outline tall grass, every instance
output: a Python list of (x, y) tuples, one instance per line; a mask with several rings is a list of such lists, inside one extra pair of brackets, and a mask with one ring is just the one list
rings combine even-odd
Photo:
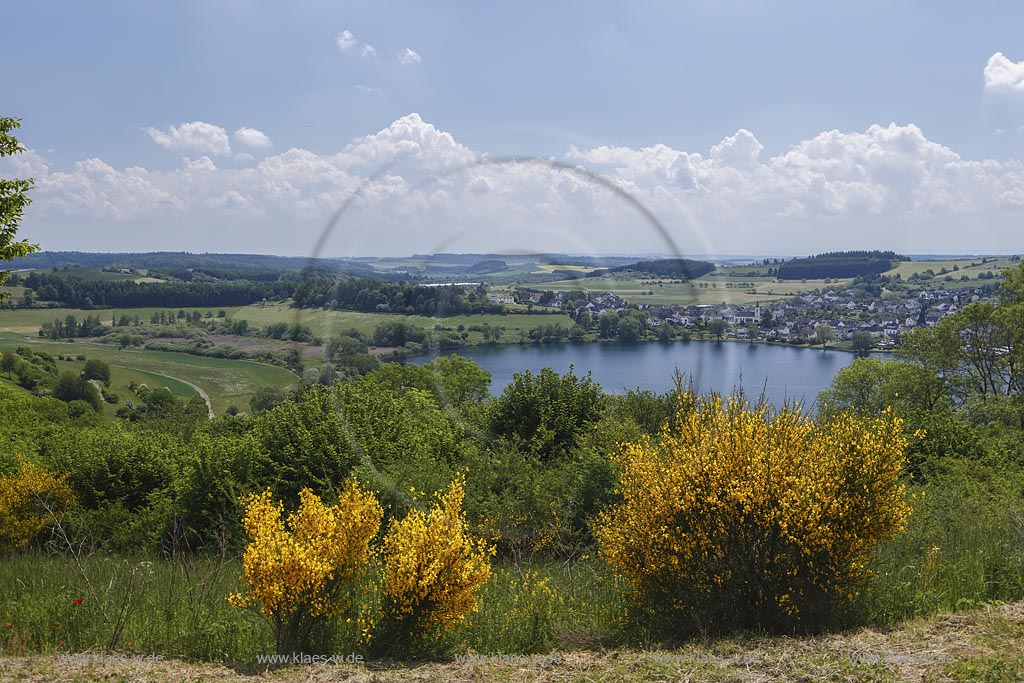
[(913, 510), (905, 532), (879, 548), (872, 568), (874, 572), (854, 610), (858, 621), (874, 624), (888, 624), (945, 610), (961, 610), (987, 603), (1024, 600), (1024, 508), (1021, 504), (1021, 477), (1006, 476), (980, 482), (955, 471), (943, 477), (941, 484), (914, 488)]
[(225, 596), (239, 590), (240, 562), (206, 558), (152, 559), (95, 555), (81, 559), (81, 566), (70, 556), (31, 551), (5, 556), (0, 561), (0, 618), (3, 622), (0, 649), (3, 653), (109, 651), (151, 653), (206, 660), (249, 660), (257, 653), (274, 651), (269, 629), (253, 613), (236, 610), (228, 605)]
[[(108, 651), (161, 654), (180, 658), (253, 664), (259, 655), (274, 653), (274, 643), (269, 626), (258, 611), (231, 608), (225, 597), (242, 589), (240, 561), (207, 557), (151, 558), (96, 555), (83, 559), (81, 570), (72, 556), (33, 550), (0, 557), (0, 652), (10, 654)], [(619, 587), (598, 562), (586, 560), (568, 570), (561, 565), (540, 563), (530, 566), (498, 565), (481, 595), (481, 609), (446, 639), (445, 646), (450, 652), (504, 653), (513, 654), (548, 652), (557, 648), (580, 648), (615, 642), (622, 627), (625, 606)], [(360, 652), (358, 628), (343, 618), (338, 620), (321, 640), (322, 649), (331, 652)]]
[[(176, 553), (163, 557), (132, 557), (97, 554), (81, 558), (37, 549), (0, 556), (0, 652), (7, 654), (112, 651), (127, 653), (156, 653), (181, 658), (254, 664), (258, 655), (275, 652), (270, 629), (259, 611), (232, 609), (225, 596), (243, 589), (239, 559)], [(1007, 475), (979, 476), (971, 462), (953, 467), (927, 485), (911, 489), (914, 512), (904, 533), (878, 548), (872, 568), (874, 575), (837, 618), (837, 626), (885, 625), (946, 610), (960, 610), (991, 602), (1024, 600), (1024, 511), (1021, 504), (1024, 477)], [(523, 654), (611, 646), (644, 646), (652, 643), (648, 622), (632, 609), (619, 584), (600, 560), (587, 558), (569, 563), (538, 560), (531, 563), (496, 563), (490, 580), (481, 591), (481, 609), (448, 636), (444, 644), (448, 653)], [(356, 623), (341, 618), (334, 624), (319, 645), (328, 653), (361, 651)]]

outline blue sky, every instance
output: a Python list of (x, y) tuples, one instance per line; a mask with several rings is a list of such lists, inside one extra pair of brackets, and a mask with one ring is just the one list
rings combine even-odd
[(483, 158), (542, 156), (579, 166), (622, 187), (657, 216), (683, 251), (795, 254), (839, 248), (892, 248), (909, 252), (1024, 252), (1024, 5), (1016, 2), (680, 2), (586, 3), (218, 2), (33, 2), (7, 6), (0, 54), (9, 74), (0, 113), (23, 118), (22, 139), (31, 152), (0, 164), (4, 176), (35, 176), (38, 188), (21, 231), (47, 249), (238, 251), (307, 254), (334, 210), (361, 186), (359, 197), (327, 244), (330, 255), (493, 249), (637, 252), (666, 250), (666, 242), (631, 208), (598, 184), (536, 164), (473, 165)]

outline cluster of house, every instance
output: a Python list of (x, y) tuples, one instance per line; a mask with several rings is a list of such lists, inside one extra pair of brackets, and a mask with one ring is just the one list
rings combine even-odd
[[(988, 298), (992, 292), (991, 287), (962, 287), (941, 290), (888, 294), (884, 299), (867, 296), (858, 288), (792, 297), (784, 301), (746, 306), (727, 305), (660, 305), (638, 304), (637, 308), (648, 312), (648, 324), (652, 329), (666, 322), (683, 327), (698, 327), (718, 318), (728, 324), (728, 335), (742, 339), (771, 339), (786, 341), (815, 338), (819, 326), (827, 324), (837, 340), (847, 340), (856, 332), (864, 332), (877, 339), (880, 346), (889, 345), (902, 333), (920, 326), (933, 327), (943, 317), (954, 314), (968, 304)], [(585, 311), (594, 319), (611, 311), (620, 311), (629, 305), (622, 298), (610, 292), (590, 294), (586, 303), (575, 307), (570, 314), (578, 321)], [(561, 306), (564, 293), (558, 293), (550, 306)]]

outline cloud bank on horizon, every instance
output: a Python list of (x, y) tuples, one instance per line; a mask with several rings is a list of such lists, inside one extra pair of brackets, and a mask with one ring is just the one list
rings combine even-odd
[[(331, 215), (356, 192), (354, 204), (325, 248), (327, 256), (473, 251), (669, 252), (670, 246), (631, 205), (601, 184), (542, 163), (488, 163), (487, 156), (412, 113), (330, 155), (294, 148), (258, 159), (244, 152), (224, 164), (232, 148), (225, 128), (199, 121), (144, 131), (158, 146), (187, 155), (174, 170), (158, 171), (136, 166), (117, 168), (96, 157), (77, 162), (71, 169), (56, 169), (35, 149), (7, 161), (11, 174), (35, 177), (34, 201), (24, 231), (46, 249), (240, 251), (307, 255)], [(662, 145), (640, 148), (604, 146), (585, 149), (570, 146), (561, 161), (589, 171), (617, 185), (656, 215), (682, 252), (797, 254), (839, 248), (892, 248), (912, 252), (1007, 252), (1024, 250), (1024, 166), (1019, 161), (971, 160), (928, 138), (916, 125), (891, 123), (856, 132), (827, 131), (793, 144), (786, 152), (766, 158), (754, 133), (743, 128), (703, 153), (678, 150)], [(255, 153), (273, 144), (263, 132), (242, 126), (233, 133), (234, 141)], [(103, 226), (102, 230), (81, 231), (83, 226)]]

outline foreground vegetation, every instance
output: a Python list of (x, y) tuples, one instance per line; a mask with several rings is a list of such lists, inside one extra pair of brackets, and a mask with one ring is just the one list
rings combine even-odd
[(672, 650), (574, 650), (548, 655), (478, 657), (471, 653), (451, 663), (417, 663), (409, 665), (388, 661), (343, 662), (337, 663), (297, 664), (284, 667), (221, 665), (172, 660), (140, 650), (106, 657), (99, 653), (78, 654), (75, 658), (50, 654), (13, 656), (0, 654), (0, 668), (11, 681), (59, 680), (74, 683), (104, 680), (161, 681), (220, 681), (226, 683), (269, 681), (283, 683), (343, 680), (356, 682), (385, 681), (521, 681), (525, 678), (552, 681), (638, 682), (652, 680), (694, 680), (737, 683), (817, 681), (926, 682), (984, 681), (990, 683), (1015, 683), (1024, 677), (1023, 605), (1019, 604), (981, 608), (958, 614), (943, 613), (927, 619), (912, 620), (896, 628), (869, 628), (810, 638), (781, 639), (742, 634), (713, 641), (693, 642)]
[[(521, 373), (497, 399), (488, 396), (489, 373), (456, 355), (420, 366), (389, 364), (329, 385), (315, 383), (253, 405), (253, 415), (208, 416), (183, 406), (108, 421), (75, 403), (0, 386), (0, 647), (4, 653), (139, 652), (253, 664), (258, 656), (297, 647), (305, 652), (447, 658), (462, 652), (526, 654), (604, 647), (676, 647), (696, 638), (728, 643), (737, 630), (798, 635), (896, 622), (1024, 599), (1024, 331), (1024, 265), (1007, 274), (999, 302), (974, 304), (905, 340), (899, 361), (859, 360), (841, 372), (819, 401), (817, 417), (690, 394), (683, 377), (667, 395), (638, 390), (610, 397), (587, 376)], [(331, 511), (356, 500), (368, 521), (352, 563), (328, 559)], [(993, 676), (1016, 675), (1019, 660), (1002, 658)], [(313, 628), (290, 620), (298, 611), (313, 618)], [(950, 677), (971, 671), (942, 669)]]

